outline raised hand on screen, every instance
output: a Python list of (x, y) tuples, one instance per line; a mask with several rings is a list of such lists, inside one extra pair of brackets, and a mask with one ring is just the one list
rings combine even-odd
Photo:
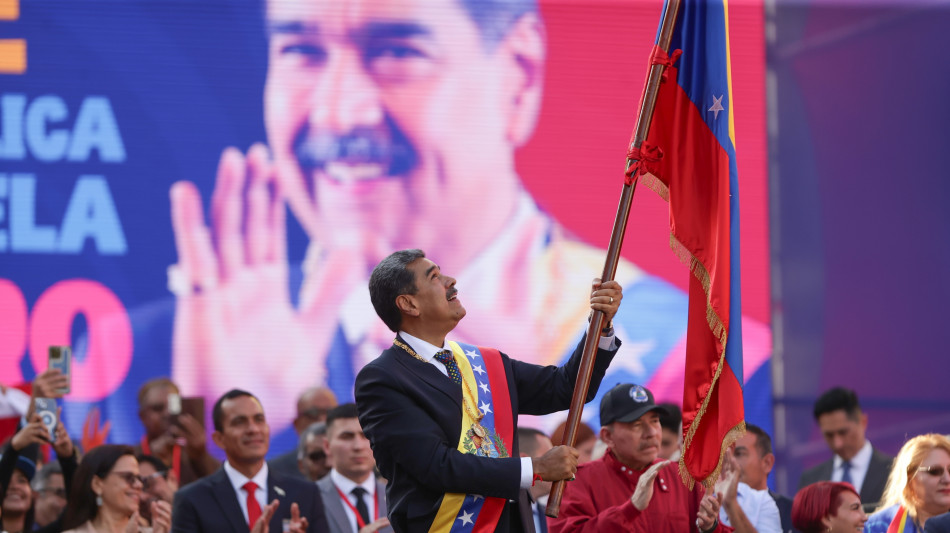
[(295, 395), (306, 387), (324, 382), (324, 356), (336, 330), (336, 304), (358, 281), (359, 273), (346, 253), (326, 253), (318, 272), (307, 272), (306, 293), (299, 309), (294, 307), (289, 294), (285, 205), (266, 146), (257, 143), (245, 155), (233, 148), (226, 149), (221, 156), (207, 224), (198, 188), (191, 182), (176, 182), (171, 189), (172, 218), (179, 263), (169, 268), (169, 286), (177, 296), (173, 346), (173, 379), (187, 392), (214, 399), (233, 387), (250, 388), (265, 405), (283, 406), (269, 411), (270, 422), (279, 428), (291, 420)]

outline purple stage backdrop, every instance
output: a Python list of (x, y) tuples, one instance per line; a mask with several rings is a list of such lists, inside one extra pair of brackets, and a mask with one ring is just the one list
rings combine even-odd
[(838, 384), (856, 389), (869, 418), (868, 437), (875, 446), (894, 455), (907, 437), (926, 432), (950, 433), (950, 389), (947, 384), (947, 349), (950, 339), (945, 310), (950, 297), (950, 181), (948, 140), (950, 75), (946, 52), (950, 47), (950, 7), (944, 2), (778, 1), (766, 13), (776, 31), (768, 47), (770, 113), (770, 166), (773, 302), (776, 348), (773, 364), (779, 490), (793, 494), (801, 471), (831, 456), (811, 416), (813, 402), (819, 393)]

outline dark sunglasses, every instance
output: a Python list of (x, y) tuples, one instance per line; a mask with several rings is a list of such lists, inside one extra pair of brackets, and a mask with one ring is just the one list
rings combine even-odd
[(326, 455), (325, 452), (322, 452), (316, 451), (309, 454), (308, 453), (308, 457), (311, 461), (316, 462), (322, 461), (326, 459)]
[(933, 465), (929, 466), (924, 466), (918, 467), (917, 472), (925, 472), (934, 477), (942, 477), (945, 472), (950, 472), (950, 467), (945, 467), (941, 465)]
[(111, 472), (110, 475), (115, 475), (121, 478), (130, 486), (134, 486), (134, 483), (137, 481), (144, 486), (146, 483), (146, 479), (142, 476), (130, 472), (124, 471), (126, 472)]

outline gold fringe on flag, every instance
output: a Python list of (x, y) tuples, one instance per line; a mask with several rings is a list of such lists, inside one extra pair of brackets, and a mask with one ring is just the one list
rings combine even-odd
[[(728, 332), (721, 318), (712, 306), (710, 294), (710, 277), (707, 269), (699, 259), (670, 232), (670, 247), (673, 252), (688, 268), (701, 284), (705, 295), (706, 305), (706, 315), (708, 326), (722, 347), (719, 355), (715, 373), (708, 390), (704, 396), (703, 402), (684, 439), (683, 450), (679, 463), (680, 476), (691, 491), (696, 481), (688, 470), (685, 463), (686, 451), (691, 445), (696, 432), (705, 413), (719, 379), (724, 364), (725, 350), (728, 338)], [(746, 432), (744, 419), (726, 433), (722, 443), (717, 465), (713, 472), (700, 482), (708, 490), (712, 490), (721, 472), (724, 455), (730, 446), (738, 440)], [(665, 201), (669, 203), (669, 187), (655, 175), (647, 173), (638, 180), (645, 186), (655, 192)]]

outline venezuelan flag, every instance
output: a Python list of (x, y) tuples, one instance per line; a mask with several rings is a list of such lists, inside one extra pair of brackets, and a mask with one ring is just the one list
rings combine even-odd
[[(745, 431), (742, 391), (742, 350), (739, 251), (739, 206), (729, 40), (728, 3), (722, 0), (682, 0), (679, 7), (670, 47), (670, 58), (682, 51), (661, 85), (646, 145), (656, 146), (664, 153), (652, 173), (640, 178), (640, 182), (658, 192), (670, 205), (671, 247), (692, 272), (690, 279), (686, 366), (683, 405), (684, 448), (679, 471), (690, 486), (695, 480), (711, 486), (719, 475), (724, 451)], [(671, 9), (669, 0), (663, 10)]]

